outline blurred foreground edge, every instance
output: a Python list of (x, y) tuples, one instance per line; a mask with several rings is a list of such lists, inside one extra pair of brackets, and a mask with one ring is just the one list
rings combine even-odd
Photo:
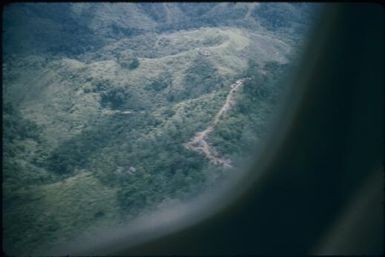
[[(299, 70), (290, 82), (292, 89), (285, 108), (279, 115), (283, 119), (272, 129), (271, 144), (262, 155), (266, 160), (259, 158), (246, 181), (252, 180), (251, 184), (240, 197), (211, 217), (191, 226), (154, 240), (120, 250), (110, 248), (111, 255), (260, 255), (304, 255), (308, 254), (359, 255), (382, 255), (384, 251), (384, 228), (383, 211), (384, 175), (383, 171), (384, 137), (384, 10), (380, 4), (326, 4), (320, 21), (314, 29)], [(256, 172), (263, 172), (258, 179), (251, 180)], [(281, 133), (281, 138), (273, 136)]]

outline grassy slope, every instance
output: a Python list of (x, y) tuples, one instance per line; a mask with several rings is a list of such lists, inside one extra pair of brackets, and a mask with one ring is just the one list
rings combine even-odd
[[(23, 249), (29, 249), (30, 253), (33, 253), (36, 244), (42, 247), (41, 243), (53, 242), (60, 236), (60, 240), (69, 239), (76, 236), (77, 232), (74, 228), (81, 230), (85, 229), (90, 225), (107, 223), (112, 221), (117, 208), (116, 197), (116, 190), (104, 186), (88, 172), (85, 172), (56, 183), (36, 187), (32, 186), (27, 188), (12, 192), (12, 205), (7, 205), (3, 219), (5, 225), (3, 233), (8, 236), (5, 239), (5, 246), (12, 244), (16, 254)], [(11, 195), (6, 186), (4, 190), (5, 195)]]
[[(84, 90), (92, 90), (98, 81), (109, 81), (109, 87), (126, 87), (137, 92), (139, 97), (146, 98), (151, 93), (144, 89), (146, 85), (156, 80), (161, 72), (170, 71), (172, 85), (163, 92), (151, 95), (153, 100), (163, 102), (161, 98), (184, 87), (183, 80), (186, 71), (193, 61), (198, 58), (206, 58), (211, 62), (225, 80), (225, 84), (231, 83), (234, 76), (246, 68), (247, 62), (246, 55), (258, 55), (258, 61), (262, 63), (269, 61), (284, 61), (289, 48), (280, 41), (267, 35), (256, 35), (240, 29), (222, 28), (203, 28), (198, 30), (178, 32), (159, 36), (159, 38), (166, 38), (170, 41), (169, 45), (158, 47), (159, 56), (155, 58), (140, 57), (140, 50), (138, 54), (141, 65), (136, 69), (130, 70), (122, 68), (116, 60), (119, 51), (124, 51), (124, 42), (113, 46), (112, 50), (103, 52), (107, 59), (99, 61), (95, 58), (89, 63), (67, 58), (51, 61), (46, 64), (44, 59), (38, 59), (32, 64), (30, 58), (20, 61), (23, 65), (28, 61), (26, 65), (18, 70), (17, 80), (6, 85), (9, 89), (8, 97), (14, 99), (21, 104), (21, 109), (26, 117), (45, 127), (47, 139), (52, 143), (64, 140), (78, 133), (93, 120), (100, 116), (101, 110), (99, 103), (100, 97), (98, 93), (85, 93)], [(202, 47), (204, 41), (212, 41), (216, 36), (222, 39), (220, 43), (203, 48), (209, 50), (211, 56), (205, 57), (199, 55), (197, 48)], [(167, 55), (169, 51), (182, 48), (182, 51), (171, 55)], [(250, 45), (250, 38), (255, 39)], [(142, 52), (149, 51), (145, 47)]]
[[(247, 66), (247, 57), (258, 56), (257, 62), (262, 63), (269, 61), (285, 62), (290, 49), (281, 41), (269, 35), (259, 35), (246, 30), (224, 27), (218, 28), (206, 28), (156, 35), (155, 45), (162, 37), (168, 44), (156, 47), (153, 57), (143, 56), (152, 46), (143, 46), (136, 52), (140, 62), (139, 67), (133, 70), (122, 68), (115, 57), (126, 49), (127, 40), (122, 40), (107, 46), (98, 52), (100, 59), (95, 55), (76, 60), (67, 58), (51, 59), (43, 59), (31, 56), (18, 60), (11, 69), (15, 80), (5, 80), (6, 97), (19, 104), (22, 114), (43, 128), (42, 136), (45, 150), (49, 153), (72, 139), (76, 139), (95, 126), (105, 126), (108, 132), (110, 121), (114, 119), (100, 104), (102, 91), (96, 89), (99, 83), (106, 84), (108, 88), (123, 88), (132, 93), (141, 101), (151, 119), (159, 120), (159, 124), (146, 126), (139, 125), (133, 130), (126, 130), (121, 138), (134, 145), (138, 146), (163, 137), (171, 139), (181, 130), (185, 133), (178, 145), (188, 140), (191, 135), (206, 125), (216, 111), (221, 105), (230, 84)], [(58, 238), (69, 238), (80, 231), (86, 231), (88, 226), (116, 221), (119, 212), (115, 188), (103, 184), (97, 179), (105, 175), (91, 170), (75, 170), (72, 176), (62, 181), (40, 186), (31, 185), (19, 191), (10, 193), (7, 189), (4, 193), (16, 197), (21, 201), (14, 201), (13, 206), (5, 210), (4, 217), (6, 226), (4, 231), (7, 237), (6, 245), (13, 247), (9, 250), (16, 253), (31, 246), (50, 241), (54, 242)], [(185, 86), (185, 76), (192, 64), (197, 59), (206, 59), (214, 66), (222, 80), (224, 87), (192, 99), (187, 99), (175, 102), (169, 102), (165, 99), (170, 93), (182, 90)], [(111, 153), (126, 151), (125, 143), (118, 140), (106, 145), (90, 155), (91, 167), (103, 167), (107, 162), (113, 165), (118, 160)], [(131, 156), (138, 158), (137, 153), (121, 152), (122, 158), (127, 158), (139, 170), (143, 170), (148, 174), (162, 174), (161, 170), (151, 170), (150, 164), (141, 166), (140, 161), (151, 163), (152, 159), (168, 158), (159, 155), (130, 160)], [(152, 82), (156, 81), (163, 72), (169, 72), (171, 84), (161, 92), (152, 92), (145, 88)], [(198, 53), (198, 48), (207, 49), (211, 55), (204, 57)], [(165, 182), (158, 186), (166, 189), (169, 185)], [(125, 126), (131, 126), (129, 115)], [(100, 172), (109, 174), (113, 171), (103, 170)], [(174, 112), (171, 116), (164, 114), (168, 111)]]

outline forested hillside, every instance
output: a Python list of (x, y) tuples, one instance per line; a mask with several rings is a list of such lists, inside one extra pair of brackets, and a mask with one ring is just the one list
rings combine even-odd
[[(274, 112), (285, 85), (283, 79), (288, 70), (295, 64), (318, 6), (303, 3), (30, 3), (19, 3), (6, 6), (3, 17), (3, 196), (4, 251), (11, 255), (44, 253), (49, 248), (69, 241), (94, 227), (115, 226), (163, 206), (169, 201), (188, 201), (208, 188), (215, 187), (248, 161), (266, 133), (266, 125)], [(206, 128), (208, 133), (190, 149), (186, 144)], [(214, 161), (214, 158), (228, 160), (228, 166)]]

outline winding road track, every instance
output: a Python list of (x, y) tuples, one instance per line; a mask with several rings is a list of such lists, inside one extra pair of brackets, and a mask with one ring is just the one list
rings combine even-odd
[(190, 150), (195, 151), (199, 153), (203, 153), (207, 159), (211, 162), (216, 165), (221, 165), (228, 168), (232, 167), (231, 160), (220, 157), (216, 151), (206, 141), (208, 134), (212, 132), (225, 112), (227, 112), (234, 103), (233, 99), (234, 95), (243, 84), (246, 79), (240, 79), (231, 85), (231, 89), (228, 94), (225, 102), (221, 108), (214, 117), (208, 127), (204, 130), (196, 133), (194, 137), (188, 142), (183, 145)]

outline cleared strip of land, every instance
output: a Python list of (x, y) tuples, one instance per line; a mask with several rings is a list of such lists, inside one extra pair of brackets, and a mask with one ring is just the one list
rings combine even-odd
[(234, 83), (230, 86), (231, 88), (229, 92), (223, 105), (214, 117), (208, 127), (204, 130), (196, 133), (194, 137), (188, 142), (184, 144), (187, 149), (201, 153), (203, 153), (207, 159), (211, 162), (216, 165), (221, 165), (225, 167), (232, 167), (231, 160), (224, 158), (219, 156), (215, 149), (210, 146), (206, 141), (208, 134), (212, 132), (225, 112), (228, 111), (233, 104), (234, 103), (233, 99), (234, 95), (243, 84), (246, 79), (239, 79)]

